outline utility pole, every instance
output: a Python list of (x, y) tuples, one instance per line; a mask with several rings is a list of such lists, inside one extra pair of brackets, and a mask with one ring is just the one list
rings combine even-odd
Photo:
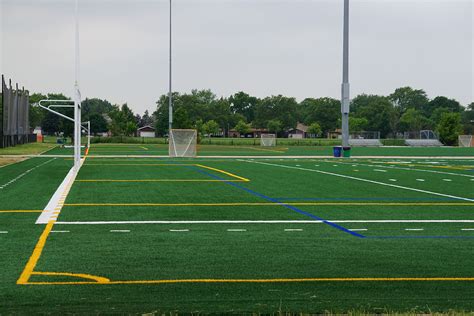
[(350, 95), (349, 72), (349, 0), (344, 0), (344, 11), (343, 52), (343, 78), (341, 96), (342, 127), (342, 146), (349, 146), (349, 123), (350, 101)]
[(169, 0), (169, 91), (168, 95), (169, 101), (169, 128), (168, 135), (170, 135), (173, 123), (173, 114), (172, 93), (172, 0)]

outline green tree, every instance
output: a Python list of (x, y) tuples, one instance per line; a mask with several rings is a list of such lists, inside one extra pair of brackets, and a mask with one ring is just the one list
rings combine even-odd
[(317, 137), (321, 134), (322, 130), (320, 124), (318, 122), (314, 122), (313, 124), (312, 122), (308, 128), (307, 132), (312, 136), (310, 137)]
[(394, 102), (394, 105), (401, 108), (401, 113), (405, 112), (409, 109), (415, 109), (421, 111), (423, 111), (428, 104), (429, 100), (425, 91), (420, 89), (419, 90), (408, 87), (402, 87), (395, 90), (389, 97), (390, 101)]
[(305, 124), (309, 125), (314, 122), (318, 122), (320, 124), (321, 128), (323, 134), (327, 134), (328, 132), (336, 130), (339, 126), (338, 121), (340, 120), (341, 114), (340, 101), (335, 99), (329, 98), (318, 98), (320, 99), (307, 98), (301, 102), (299, 106), (300, 112), (300, 117)]
[(351, 117), (350, 116), (349, 121), (350, 132), (355, 133), (363, 131), (365, 131), (368, 125), (368, 120), (365, 118)]
[(463, 129), (461, 122), (461, 115), (458, 113), (443, 113), (440, 121), (437, 127), (437, 131), (441, 142), (442, 142), (446, 145), (456, 145), (458, 140), (458, 136), (462, 133)]
[(362, 94), (353, 99), (351, 105), (353, 112), (353, 117), (360, 118), (365, 118), (368, 122), (366, 128), (369, 131), (380, 131), (381, 137), (385, 137), (389, 134), (395, 134), (393, 119), (396, 115), (397, 111), (388, 97)]
[(234, 129), (241, 135), (244, 135), (250, 132), (251, 128), (249, 123), (248, 125), (245, 121), (241, 120), (237, 123), (237, 124)]
[(89, 118), (91, 129), (91, 134), (103, 133), (108, 131), (107, 124), (107, 122), (102, 114), (94, 113), (89, 116)]
[(472, 102), (472, 103), (468, 105), (466, 109), (462, 114), (462, 121), (464, 132), (462, 133), (471, 135), (474, 134), (474, 102)]
[(425, 108), (423, 114), (424, 112), (425, 116), (430, 117), (433, 112), (437, 109), (440, 108), (444, 108), (450, 111), (451, 112), (461, 113), (464, 109), (461, 104), (457, 101), (453, 99), (449, 99), (446, 97), (442, 96), (438, 96), (429, 102)]
[(213, 120), (211, 120), (203, 124), (202, 128), (205, 134), (206, 134), (210, 137), (212, 136), (210, 135), (215, 135), (219, 133), (219, 127), (218, 123)]
[(297, 122), (298, 118), (297, 111), (298, 104), (294, 98), (285, 97), (281, 95), (264, 98), (264, 99), (259, 102), (256, 107), (255, 114), (255, 118), (253, 122), (254, 127), (261, 128), (267, 127), (268, 121), (274, 119), (281, 121), (283, 130), (287, 130), (296, 127)]
[(254, 120), (255, 114), (255, 109), (258, 102), (258, 98), (251, 96), (246, 93), (241, 91), (229, 97), (230, 106), (233, 113), (235, 114), (237, 113), (243, 115), (246, 121), (251, 122)]
[(400, 118), (400, 127), (401, 131), (418, 131), (424, 129), (432, 129), (432, 122), (428, 119), (418, 110), (411, 108), (406, 111)]
[(273, 133), (278, 134), (282, 129), (282, 123), (281, 121), (277, 119), (273, 119), (268, 121), (267, 126), (268, 131), (269, 131)]

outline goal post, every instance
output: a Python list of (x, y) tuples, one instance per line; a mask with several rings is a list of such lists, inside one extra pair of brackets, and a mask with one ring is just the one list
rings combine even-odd
[(474, 139), (473, 135), (459, 135), (458, 137), (458, 141), (459, 147), (474, 147)]
[(274, 134), (261, 134), (260, 143), (261, 146), (266, 147), (272, 147), (276, 146), (276, 135)]
[(197, 153), (196, 146), (197, 148), (197, 130), (193, 129), (171, 129), (169, 135), (169, 157), (195, 157)]

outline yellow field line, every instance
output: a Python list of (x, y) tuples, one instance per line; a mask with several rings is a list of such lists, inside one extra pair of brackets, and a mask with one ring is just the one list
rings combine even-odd
[(67, 203), (63, 206), (145, 206), (143, 207), (150, 206), (274, 206), (284, 204), (288, 204), (298, 206), (336, 206), (340, 205), (345, 206), (474, 206), (474, 203), (341, 203), (325, 202), (321, 203), (315, 202), (282, 203), (270, 202), (250, 202), (248, 203)]
[(223, 180), (215, 179), (141, 179), (137, 180), (133, 179), (129, 180), (123, 179), (114, 180), (116, 179), (87, 179), (83, 180), (75, 180), (75, 182), (247, 182), (250, 180), (227, 180), (221, 179)]
[(17, 279), (17, 284), (27, 284), (41, 255), (43, 249), (45, 245), (47, 239), (54, 225), (55, 221), (49, 221), (39, 239), (25, 267), (18, 280)]
[[(272, 152), (279, 153), (284, 153), (287, 151), (277, 150), (265, 149), (261, 148), (247, 147), (236, 147), (240, 149), (241, 148), (250, 149), (258, 151)], [(281, 149), (286, 149), (286, 150), (289, 148), (283, 148)]]
[(44, 211), (41, 210), (0, 210), (0, 213), (40, 213)]
[(139, 147), (145, 150), (149, 150), (149, 149), (143, 146), (141, 146)]
[(195, 164), (164, 164), (158, 163), (152, 164), (146, 163), (148, 164), (136, 163), (122, 163), (118, 164), (112, 163), (88, 163), (84, 165), (87, 166), (195, 166)]
[(235, 178), (239, 179), (245, 182), (249, 182), (250, 180), (246, 178), (241, 177), (226, 171), (221, 170), (216, 168), (211, 167), (199, 164), (196, 164), (196, 166), (207, 169), (222, 173), (232, 177)]
[(187, 283), (288, 283), (311, 282), (445, 282), (449, 281), (454, 282), (465, 281), (474, 282), (474, 277), (422, 277), (374, 278), (366, 277), (368, 278), (286, 278), (264, 279), (192, 279), (158, 280), (140, 280), (97, 282), (77, 281), (79, 282), (28, 282), (28, 284), (35, 285), (77, 285), (84, 284), (109, 285), (120, 284), (124, 285), (129, 284), (164, 284)]
[(63, 276), (81, 278), (93, 280), (99, 283), (104, 283), (109, 282), (111, 281), (107, 278), (97, 276), (88, 274), (66, 273), (68, 272), (35, 272), (37, 271), (30, 273), (33, 275), (37, 275), (58, 276)]

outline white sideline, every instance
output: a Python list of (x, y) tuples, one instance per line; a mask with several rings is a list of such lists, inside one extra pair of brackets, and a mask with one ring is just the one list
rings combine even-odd
[(320, 173), (322, 174), (335, 176), (343, 178), (355, 180), (385, 186), (406, 190), (418, 192), (450, 198), (454, 199), (467, 201), (474, 202), (474, 199), (445, 194), (436, 192), (419, 189), (397, 185), (367, 179), (354, 177), (341, 174), (317, 170), (298, 167), (269, 163), (256, 161), (246, 160), (241, 160), (251, 163), (259, 164), (278, 167), (283, 168)]
[[(36, 224), (47, 224), (49, 221), (56, 220), (63, 206), (64, 202), (75, 179), (77, 175), (74, 171), (72, 167), (46, 206), (43, 211), (37, 219)], [(84, 161), (84, 157), (81, 161), (81, 167)]]
[[(59, 221), (54, 224), (59, 225), (110, 225), (133, 224), (320, 224), (324, 222), (316, 220), (231, 220), (187, 221), (186, 220), (180, 221), (174, 221), (73, 221), (75, 222), (67, 221)], [(474, 223), (474, 220), (328, 220), (332, 223)]]

